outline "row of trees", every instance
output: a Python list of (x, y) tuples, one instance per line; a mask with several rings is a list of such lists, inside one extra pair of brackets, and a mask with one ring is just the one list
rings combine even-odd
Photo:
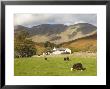
[(30, 57), (36, 54), (36, 50), (37, 51), (35, 47), (35, 43), (29, 39), (27, 39), (29, 36), (28, 32), (24, 31), (19, 31), (15, 33), (14, 42), (14, 57)]

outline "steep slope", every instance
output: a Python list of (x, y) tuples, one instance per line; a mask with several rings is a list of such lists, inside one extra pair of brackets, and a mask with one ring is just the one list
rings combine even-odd
[(96, 52), (97, 50), (97, 33), (94, 34), (90, 36), (88, 36), (74, 40), (74, 41), (67, 42), (60, 44), (60, 46), (70, 48), (73, 52), (76, 51), (87, 51)]
[(60, 43), (65, 42), (71, 41), (77, 39), (88, 36), (93, 35), (95, 32), (96, 34), (96, 27), (90, 24), (86, 23), (80, 23), (73, 25), (69, 26), (67, 30), (63, 32), (58, 36), (61, 36), (63, 38), (59, 40)]

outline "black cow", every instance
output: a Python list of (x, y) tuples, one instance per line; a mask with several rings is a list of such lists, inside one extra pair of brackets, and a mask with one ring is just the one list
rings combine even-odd
[(67, 61), (71, 60), (68, 58), (70, 57), (65, 58), (67, 59)]
[(81, 63), (77, 63), (73, 65), (71, 69), (72, 71), (72, 69), (75, 70), (82, 70), (80, 71), (84, 70), (83, 71), (87, 68), (83, 68), (83, 65)]
[(68, 60), (66, 59), (68, 58), (64, 57), (64, 61)]
[(44, 59), (47, 60), (47, 58)]

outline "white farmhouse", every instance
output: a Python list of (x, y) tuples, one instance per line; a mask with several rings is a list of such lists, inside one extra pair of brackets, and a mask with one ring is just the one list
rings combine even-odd
[(68, 48), (56, 48), (54, 47), (52, 54), (71, 54), (71, 50)]

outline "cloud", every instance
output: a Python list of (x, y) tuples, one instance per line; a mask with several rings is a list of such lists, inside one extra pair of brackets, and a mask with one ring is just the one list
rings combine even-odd
[(60, 24), (73, 25), (71, 24), (80, 23), (78, 22), (83, 23), (84, 22), (89, 23), (95, 25), (97, 25), (97, 15), (95, 14), (15, 14), (14, 17), (14, 25), (22, 25), (30, 27), (34, 25), (45, 24)]

